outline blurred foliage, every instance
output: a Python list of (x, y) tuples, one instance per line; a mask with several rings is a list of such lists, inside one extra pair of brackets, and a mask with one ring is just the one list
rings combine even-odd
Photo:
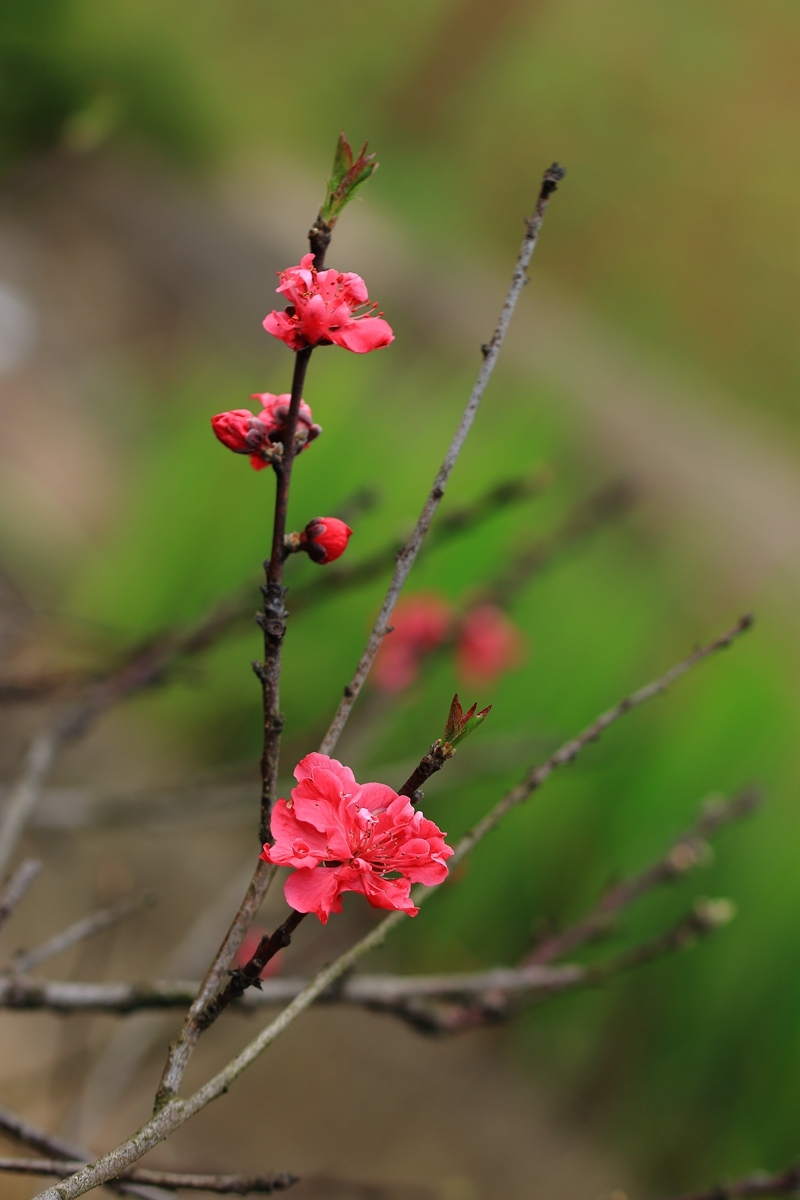
[[(2, 129), (2, 162), (53, 144), (93, 123), (123, 138), (135, 133), (218, 169), (244, 158), (311, 161), (322, 182), (339, 129), (378, 148), (383, 165), (368, 193), (436, 249), (510, 258), (542, 165), (558, 157), (571, 172), (537, 255), (536, 269), (663, 359), (775, 419), (796, 440), (798, 252), (800, 17), (790, 0), (635, 3), (631, 0), (457, 0), (287, 5), (265, 0), (116, 0), (110, 4), (27, 2), (3, 10), (0, 85), (15, 98)], [(759, 624), (743, 643), (613, 730), (478, 850), (462, 878), (401, 932), (396, 953), (414, 967), (479, 965), (521, 953), (537, 920), (565, 921), (591, 902), (612, 872), (635, 870), (690, 821), (704, 795), (757, 778), (769, 789), (767, 809), (747, 825), (721, 834), (715, 864), (631, 914), (631, 935), (666, 925), (700, 893), (733, 896), (742, 915), (710, 943), (589, 994), (560, 1000), (518, 1022), (517, 1036), (572, 1112), (591, 1115), (662, 1189), (784, 1163), (798, 1153), (794, 1097), (800, 1064), (798, 733), (797, 653), (780, 626), (778, 595), (762, 594)], [(713, 577), (675, 535), (636, 515), (555, 562), (517, 598), (513, 613), (532, 645), (529, 661), (476, 700), (494, 705), (490, 719), (462, 753), (475, 755), (470, 776), (441, 773), (428, 788), (427, 810), (456, 836), (534, 759), (733, 619), (737, 582)], [(213, 443), (204, 420), (221, 395), (248, 394), (255, 385), (242, 367), (195, 352), (182, 380), (152, 398), (170, 415), (132, 449), (135, 482), (126, 517), (94, 561), (77, 569), (68, 609), (132, 636), (199, 613), (210, 600), (253, 573), (264, 552), (271, 500), (268, 479)], [(349, 554), (363, 555), (409, 527), (471, 382), (472, 369), (400, 343), (365, 360), (325, 351), (313, 359), (308, 394), (326, 433), (298, 463), (292, 504), (297, 526), (379, 477), (383, 504), (358, 522)], [(486, 484), (547, 459), (560, 467), (557, 485), (543, 498), (499, 517), (419, 564), (412, 582), (458, 598), (498, 567), (511, 544), (546, 531), (603, 476), (548, 390), (501, 370), (458, 468), (447, 504), (476, 495)], [(254, 628), (208, 654), (199, 687), (178, 686), (135, 702), (138, 716), (209, 764), (254, 758), (259, 738), (258, 690), (246, 664), (259, 652)], [(382, 590), (376, 585), (297, 616), (286, 649), (287, 746), (298, 754), (314, 745), (354, 661)], [(450, 661), (440, 656), (392, 710), (369, 697), (357, 719), (365, 771), (415, 756), (439, 730), (456, 682)], [(502, 763), (493, 776), (480, 769), (479, 742)], [(292, 561), (295, 578), (317, 568)]]

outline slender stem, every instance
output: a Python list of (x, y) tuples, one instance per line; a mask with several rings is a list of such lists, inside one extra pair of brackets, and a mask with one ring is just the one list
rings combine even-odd
[(264, 611), (258, 618), (264, 634), (264, 664), (253, 664), (262, 683), (264, 728), (261, 768), (262, 781), (259, 844), (268, 841), (270, 816), (276, 799), (280, 754), (280, 742), (284, 719), (280, 711), (280, 683), (282, 643), (286, 630), (287, 611), (284, 601), (285, 591), (283, 587), (284, 545), (292, 470), (295, 453), (295, 434), (305, 378), (312, 347), (296, 352), (289, 409), (283, 440), (283, 462), (275, 464), (276, 490), (271, 556), (266, 566), (266, 586), (262, 589), (264, 596)]
[[(152, 1185), (173, 1190), (180, 1189), (200, 1190), (220, 1194), (267, 1194), (285, 1190), (300, 1181), (298, 1177), (285, 1173), (270, 1175), (212, 1174), (154, 1170), (146, 1168), (132, 1168), (120, 1173), (119, 1180), (146, 1185)], [(86, 1166), (86, 1160), (52, 1159), (27, 1159), (0, 1157), (0, 1172), (19, 1174), (66, 1176)]]
[(42, 864), (40, 860), (30, 858), (23, 861), (0, 892), (0, 928), (13, 913), (31, 885), (41, 870)]
[(293, 933), (307, 914), (292, 910), (289, 917), (270, 935), (265, 935), (261, 940), (256, 950), (247, 963), (232, 974), (230, 982), (205, 1008), (198, 1019), (198, 1025), (201, 1030), (208, 1028), (231, 1003), (240, 998), (249, 987), (261, 988), (260, 976), (268, 962), (282, 949), (290, 944)]
[(62, 953), (76, 944), (106, 929), (127, 917), (153, 904), (156, 899), (150, 895), (144, 895), (97, 911), (83, 918), (30, 951), (16, 955), (13, 961), (14, 972), (25, 974), (43, 962)]
[(526, 271), (537, 242), (549, 199), (564, 174), (563, 168), (555, 164), (545, 172), (534, 213), (526, 222), (526, 230), (507, 294), (491, 341), (482, 347), (483, 361), (459, 425), (439, 470), (410, 539), (398, 555), (394, 573), (381, 608), (364, 651), (320, 747), (320, 752), (330, 754), (335, 747), (366, 679), (381, 643), (388, 631), (391, 615), (436, 513), (493, 371), (520, 295), (527, 281)]
[[(396, 911), (386, 917), (363, 938), (337, 959), (322, 969), (277, 1017), (264, 1028), (239, 1054), (188, 1098), (171, 1097), (130, 1139), (60, 1184), (40, 1194), (37, 1200), (72, 1200), (117, 1175), (121, 1169), (132, 1164), (214, 1100), (227, 1092), (230, 1086), (298, 1017), (366, 955), (383, 943), (390, 932), (406, 918), (404, 913)], [(573, 761), (585, 746), (599, 738), (605, 729), (635, 708), (662, 693), (675, 681), (712, 654), (725, 648), (752, 625), (752, 616), (745, 616), (725, 634), (693, 652), (662, 676), (630, 695), (596, 719), (580, 734), (566, 743), (505, 796), (485, 818), (460, 840), (449, 863), (451, 869), (458, 865), (482, 839), (496, 827), (509, 811), (527, 799), (556, 769)], [(438, 888), (418, 885), (412, 894), (415, 904), (420, 907)]]
[(23, 830), (39, 799), (45, 782), (63, 740), (63, 727), (59, 724), (55, 724), (42, 730), (30, 744), (23, 769), (17, 781), (6, 798), (0, 817), (0, 879), (5, 875)]
[[(42, 1129), (9, 1110), (0, 1108), (0, 1129), (7, 1135), (37, 1150), (57, 1159), (88, 1161), (91, 1155), (82, 1147)], [(162, 1200), (168, 1194), (159, 1192), (151, 1186), (147, 1187), (133, 1183), (119, 1183), (111, 1181), (106, 1185), (114, 1191), (121, 1194), (135, 1196), (142, 1200)]]
[(800, 1187), (800, 1161), (783, 1171), (774, 1174), (760, 1173), (731, 1183), (715, 1185), (707, 1190), (691, 1193), (686, 1193), (673, 1200), (748, 1200), (752, 1197), (763, 1197), (785, 1195), (796, 1195)]
[(729, 800), (708, 804), (695, 824), (671, 846), (667, 853), (631, 878), (625, 879), (608, 890), (590, 913), (563, 931), (543, 939), (523, 961), (529, 965), (551, 963), (607, 932), (614, 917), (624, 909), (655, 888), (675, 881), (707, 860), (710, 851), (706, 839), (725, 823), (740, 819), (752, 812), (761, 800), (761, 793), (751, 787)]

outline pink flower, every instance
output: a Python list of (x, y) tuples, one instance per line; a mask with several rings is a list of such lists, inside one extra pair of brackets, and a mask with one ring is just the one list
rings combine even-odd
[(414, 917), (418, 911), (410, 899), (410, 883), (439, 884), (447, 877), (446, 859), (454, 853), (441, 830), (389, 787), (376, 782), (359, 785), (349, 768), (323, 754), (313, 753), (301, 760), (294, 773), (298, 782), (289, 801), (279, 800), (270, 819), (274, 845), (265, 845), (260, 857), (266, 861), (296, 868), (285, 883), (285, 900), (299, 912), (314, 912), (324, 924), (331, 913), (341, 912), (341, 894), (347, 890), (362, 893), (373, 907), (402, 910)]
[(296, 351), (312, 346), (334, 343), (356, 353), (365, 353), (388, 345), (395, 339), (392, 329), (384, 319), (368, 312), (356, 313), (368, 301), (368, 292), (362, 278), (354, 273), (340, 273), (333, 269), (318, 271), (313, 267), (313, 254), (306, 254), (299, 265), (280, 272), (280, 285), (276, 290), (287, 298), (288, 304), (284, 311), (273, 310), (263, 321), (264, 328)]
[(313, 561), (319, 564), (325, 564), (334, 560), (343, 554), (353, 531), (342, 521), (333, 517), (318, 517), (308, 523), (300, 536), (300, 541)]
[[(269, 450), (280, 442), (285, 431), (291, 395), (264, 393), (251, 395), (251, 400), (258, 400), (263, 406), (257, 416), (245, 409), (233, 410), (216, 415), (211, 420), (214, 433), (221, 442), (236, 453), (250, 455), (253, 468), (259, 470), (269, 465)], [(311, 409), (305, 401), (301, 399), (296, 429), (295, 441), (300, 451), (322, 432), (320, 426), (314, 423)]]
[(482, 604), (471, 610), (462, 622), (458, 637), (457, 650), (457, 665), (460, 674), (467, 684), (485, 684), (511, 668), (519, 664), (524, 653), (524, 640), (521, 633), (500, 608), (492, 604)]
[(401, 691), (413, 683), (417, 676), (423, 655), (442, 643), (448, 636), (452, 619), (452, 607), (433, 593), (420, 593), (399, 603), (392, 618), (393, 632), (384, 639), (373, 666), (373, 680), (379, 688), (391, 692)]

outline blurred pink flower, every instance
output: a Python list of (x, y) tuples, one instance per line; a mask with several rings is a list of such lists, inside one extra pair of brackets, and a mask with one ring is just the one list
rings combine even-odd
[(284, 311), (273, 310), (263, 321), (264, 328), (296, 351), (312, 346), (334, 343), (356, 353), (365, 353), (388, 345), (395, 339), (391, 327), (381, 316), (357, 312), (368, 300), (368, 292), (362, 278), (354, 273), (340, 273), (333, 269), (318, 271), (313, 267), (313, 254), (306, 254), (298, 265), (281, 271), (278, 291), (286, 297), (288, 304)]
[(398, 604), (392, 617), (393, 631), (384, 638), (374, 663), (372, 675), (374, 683), (384, 691), (394, 692), (403, 690), (416, 679), (423, 655), (442, 643), (448, 636), (452, 620), (452, 607), (434, 593), (418, 593)]
[(413, 917), (418, 911), (410, 899), (410, 883), (439, 884), (447, 877), (446, 859), (454, 853), (441, 830), (389, 787), (379, 783), (357, 784), (351, 769), (325, 755), (313, 753), (301, 760), (294, 773), (298, 782), (289, 801), (279, 800), (270, 819), (274, 845), (265, 845), (260, 857), (266, 861), (297, 868), (287, 879), (284, 890), (287, 902), (299, 912), (314, 912), (324, 924), (331, 913), (341, 912), (341, 894), (347, 890), (362, 893), (373, 907), (403, 910)]
[(481, 604), (472, 609), (464, 619), (459, 630), (456, 654), (458, 672), (467, 684), (485, 684), (521, 662), (524, 654), (525, 644), (522, 634), (498, 606), (491, 604)]

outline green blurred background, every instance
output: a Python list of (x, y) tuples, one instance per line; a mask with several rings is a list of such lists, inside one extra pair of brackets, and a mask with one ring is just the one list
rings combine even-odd
[[(751, 607), (758, 625), (737, 647), (616, 728), (479, 849), (464, 879), (403, 930), (395, 954), (409, 969), (470, 968), (520, 956), (536, 923), (576, 917), (610, 878), (640, 866), (690, 821), (704, 795), (759, 781), (768, 801), (755, 819), (720, 836), (714, 864), (631, 915), (628, 937), (667, 926), (700, 893), (734, 899), (739, 919), (713, 940), (591, 993), (562, 1000), (520, 1018), (507, 1036), (564, 1113), (608, 1141), (656, 1191), (787, 1163), (798, 1151), (796, 1100), (800, 1063), (800, 809), (797, 798), (800, 505), (798, 391), (800, 12), (789, 0), (634, 3), (630, 0), (425, 0), (320, 3), (32, 0), (5, 4), (0, 19), (0, 134), (8, 277), (34, 297), (46, 273), (19, 265), (32, 241), (58, 258), (58, 286), (42, 304), (41, 341), (55, 330), (44, 390), (12, 372), (2, 413), (9, 429), (0, 549), (9, 580), (41, 614), (58, 613), (61, 655), (93, 659), (168, 622), (189, 619), (254, 572), (266, 552), (271, 480), (220, 448), (207, 427), (210, 414), (289, 387), (290, 355), (258, 330), (274, 286), (267, 271), (246, 284), (238, 309), (216, 285), (264, 234), (279, 267), (299, 258), (340, 127), (377, 150), (382, 168), (342, 219), (328, 259), (362, 273), (399, 334), (393, 347), (364, 359), (330, 349), (313, 357), (306, 395), (326, 433), (298, 463), (291, 508), (295, 525), (377, 484), (380, 504), (357, 519), (349, 554), (358, 558), (408, 529), (467, 395), (543, 166), (558, 158), (569, 173), (551, 207), (508, 357), (492, 384), (444, 505), (467, 501), (495, 481), (550, 463), (557, 477), (545, 496), (501, 515), (422, 561), (411, 581), (457, 600), (495, 571), (514, 547), (548, 533), (595, 487), (622, 475), (637, 485), (634, 511), (555, 560), (515, 599), (512, 616), (528, 637), (528, 660), (477, 698), (495, 708), (471, 749), (474, 771), (432, 783), (425, 810), (456, 836), (536, 757)], [(258, 653), (256, 631), (246, 627), (204, 658), (202, 673), (128, 706), (128, 716), (183, 762), (210, 769), (253, 761), (259, 749), (259, 697), (247, 663)], [(378, 583), (298, 615), (286, 647), (287, 755), (312, 748), (352, 667), (382, 589)], [(437, 732), (457, 679), (444, 655), (391, 708), (368, 696), (351, 743), (361, 774), (414, 757)], [(91, 319), (69, 326), (69, 305), (100, 308), (120, 291), (137, 313), (109, 330)], [(126, 243), (125, 270), (148, 275), (152, 293), (132, 300), (106, 246), (92, 258), (90, 235)], [(296, 583), (317, 568), (291, 562)]]

